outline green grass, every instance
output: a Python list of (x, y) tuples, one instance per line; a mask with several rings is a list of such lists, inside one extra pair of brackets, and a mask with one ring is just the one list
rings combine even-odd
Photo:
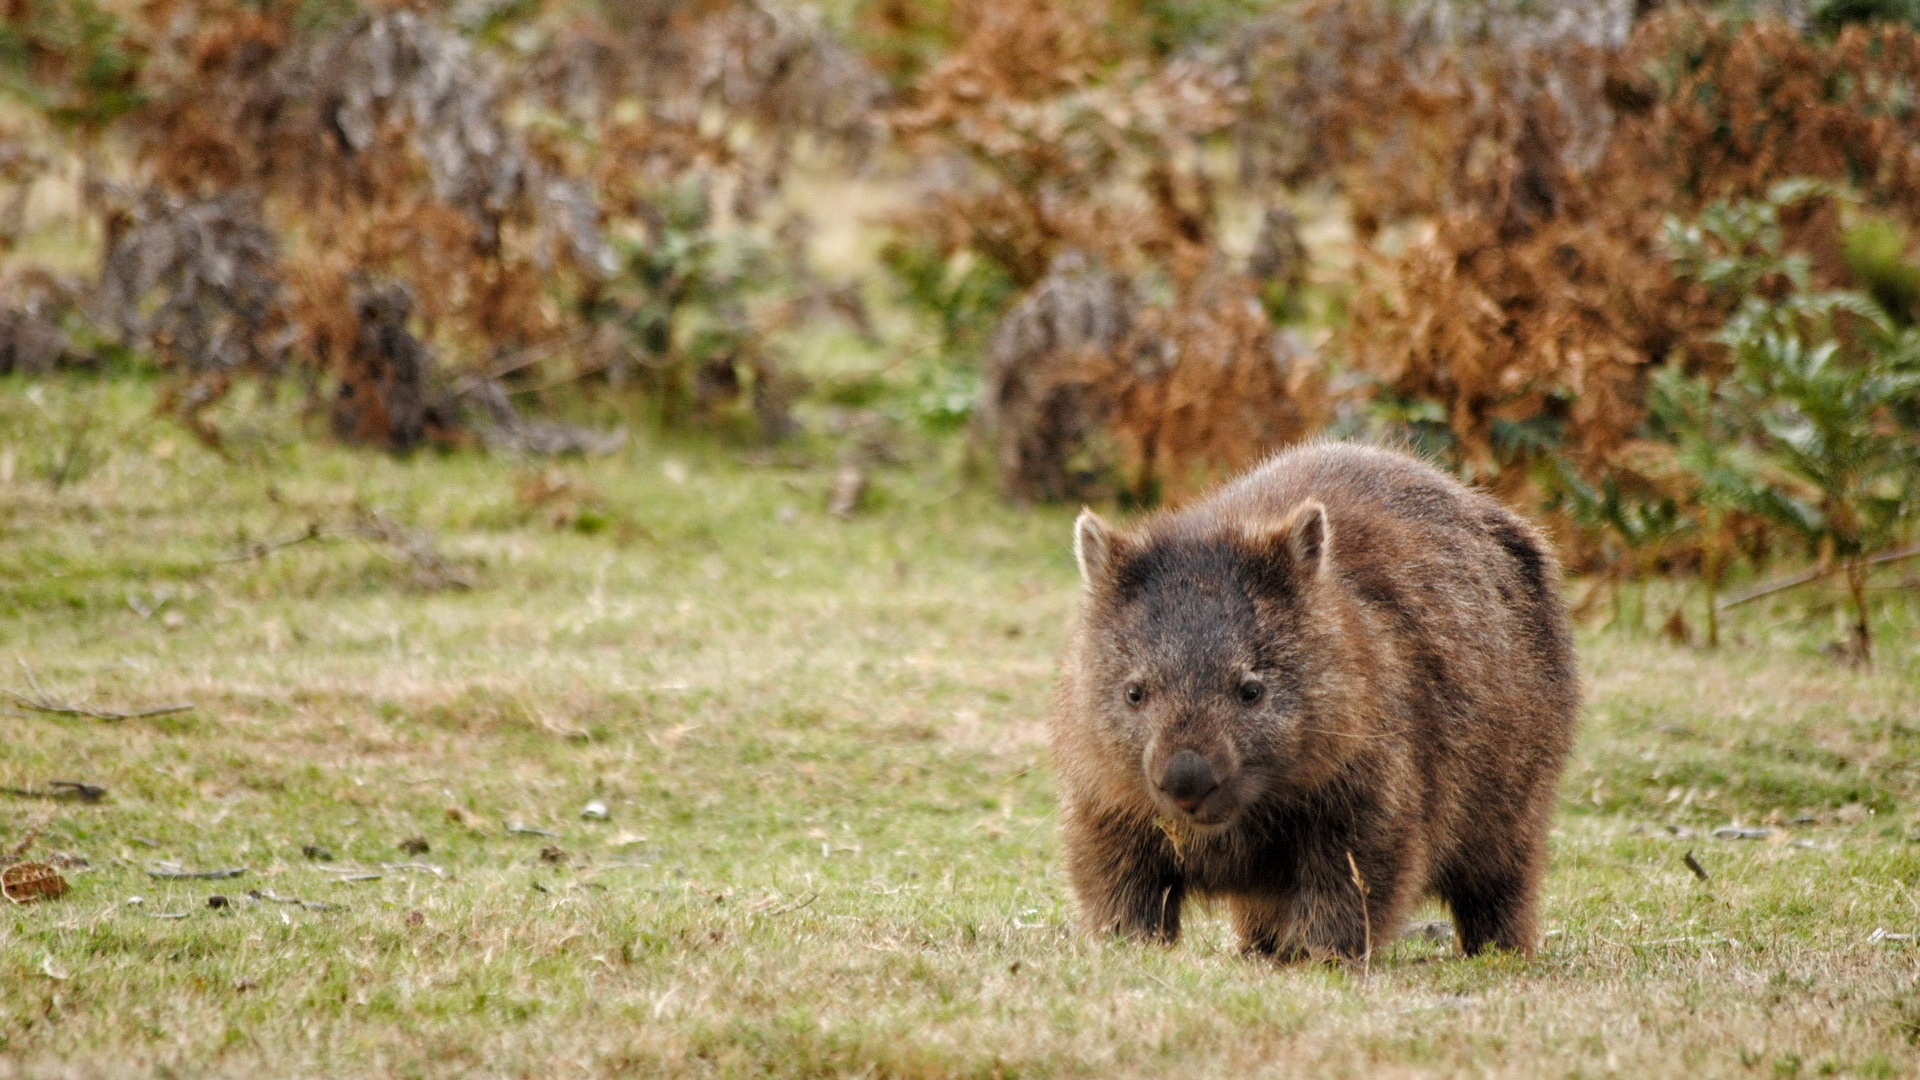
[[(85, 856), (64, 899), (0, 911), (0, 1077), (1204, 1076), (1909, 1076), (1920, 1070), (1920, 943), (1869, 939), (1873, 931), (1919, 932), (1920, 606), (1895, 594), (1881, 614), (1880, 668), (1863, 675), (1824, 658), (1831, 622), (1795, 615), (1803, 596), (1739, 614), (1720, 653), (1691, 652), (1628, 632), (1582, 632), (1589, 718), (1564, 790), (1539, 958), (1454, 959), (1430, 943), (1400, 942), (1362, 972), (1246, 963), (1211, 917), (1171, 951), (1086, 940), (1069, 931), (1041, 722), (1075, 595), (1067, 508), (1015, 511), (935, 464), (880, 470), (869, 510), (845, 522), (825, 514), (831, 454), (757, 467), (711, 444), (642, 438), (615, 459), (547, 465), (432, 453), (405, 461), (342, 450), (261, 419), (222, 461), (159, 420), (139, 383), (0, 382), (0, 687), (122, 709), (185, 699), (192, 712), (117, 722), (22, 711), (0, 712), (0, 785), (83, 779), (111, 790), (98, 805), (4, 797), (0, 847), (45, 821), (34, 853)], [(373, 512), (431, 533), (464, 590), (351, 529)], [(159, 862), (248, 871), (236, 881), (156, 882), (145, 871)], [(1778, 824), (1774, 841), (1714, 840), (1711, 828), (1732, 822)], [(325, 538), (222, 563), (318, 523)], [(332, 905), (329, 911), (247, 899), (248, 889)], [(1713, 878), (1697, 882), (1681, 859), (1691, 849)], [(611, 821), (582, 820), (588, 800), (605, 802)], [(509, 835), (510, 822), (560, 835)]]

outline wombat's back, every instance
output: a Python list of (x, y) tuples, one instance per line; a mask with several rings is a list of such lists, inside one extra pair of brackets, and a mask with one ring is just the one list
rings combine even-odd
[(1178, 528), (1210, 531), (1280, 520), (1306, 500), (1324, 504), (1331, 529), (1332, 570), (1356, 599), (1388, 617), (1392, 630), (1423, 638), (1433, 634), (1499, 630), (1498, 635), (1446, 643), (1461, 658), (1482, 651), (1526, 657), (1549, 669), (1537, 673), (1545, 679), (1573, 683), (1572, 648), (1559, 597), (1559, 569), (1548, 545), (1533, 526), (1488, 496), (1409, 454), (1368, 445), (1330, 442), (1306, 444), (1284, 452), (1171, 518), (1185, 520)]

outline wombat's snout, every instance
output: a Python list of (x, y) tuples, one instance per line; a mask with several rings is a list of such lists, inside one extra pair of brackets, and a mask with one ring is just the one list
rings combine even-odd
[(1169, 759), (1156, 784), (1173, 804), (1187, 814), (1196, 814), (1209, 796), (1220, 787), (1220, 778), (1210, 763), (1200, 754), (1192, 750), (1181, 750)]

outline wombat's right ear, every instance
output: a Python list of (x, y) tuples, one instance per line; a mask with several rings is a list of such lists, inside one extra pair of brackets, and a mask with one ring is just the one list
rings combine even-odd
[(1295, 565), (1310, 572), (1317, 572), (1324, 564), (1331, 538), (1326, 509), (1318, 500), (1308, 500), (1295, 508), (1284, 527), (1287, 534), (1287, 544)]
[(1308, 500), (1299, 504), (1277, 525), (1258, 523), (1248, 527), (1246, 537), (1256, 550), (1265, 551), (1281, 559), (1291, 572), (1308, 578), (1321, 572), (1327, 563), (1332, 536), (1325, 505), (1316, 500)]
[(1122, 539), (1112, 527), (1090, 509), (1084, 508), (1075, 522), (1074, 550), (1084, 583), (1090, 588), (1106, 578)]

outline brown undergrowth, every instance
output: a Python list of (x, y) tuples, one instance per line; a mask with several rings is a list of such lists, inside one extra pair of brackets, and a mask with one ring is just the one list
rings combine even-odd
[(949, 162), (955, 178), (937, 186), (897, 224), (902, 232), (930, 237), (938, 255), (984, 260), (1019, 292), (984, 357), (983, 423), (1005, 493), (1021, 500), (1083, 498), (1119, 492), (1147, 501), (1184, 490), (1203, 477), (1237, 467), (1318, 427), (1327, 410), (1317, 360), (1276, 329), (1261, 299), (1261, 281), (1222, 246), (1216, 178), (1206, 163), (1206, 145), (1230, 125), (1242, 98), (1221, 67), (1192, 60), (1142, 58), (1127, 49), (1125, 4), (978, 0), (955, 8), (953, 50), (912, 84), (893, 121), (906, 143)]
[[(1346, 194), (1364, 247), (1361, 279), (1344, 340), (1350, 354), (1394, 399), (1431, 403), (1451, 454), (1465, 471), (1514, 494), (1528, 487), (1544, 451), (1562, 452), (1593, 477), (1628, 465), (1618, 454), (1644, 422), (1649, 369), (1668, 362), (1708, 368), (1725, 360), (1708, 338), (1727, 314), (1726, 302), (1680, 280), (1660, 239), (1663, 222), (1723, 199), (1759, 197), (1785, 177), (1819, 178), (1844, 186), (1876, 210), (1913, 222), (1920, 119), (1893, 104), (1920, 83), (1920, 34), (1895, 24), (1857, 25), (1822, 39), (1773, 20), (1735, 21), (1683, 7), (1637, 19), (1628, 11), (1538, 18), (1463, 36), (1458, 26), (1397, 15), (1381, 4), (1345, 1), (1316, 5), (1301, 19), (1308, 32), (1280, 38), (1248, 66), (1257, 89), (1249, 117), (1302, 116), (1288, 144), (1247, 139), (1249, 166), (1288, 180), (1334, 179)], [(1785, 223), (1797, 247), (1811, 249), (1817, 285), (1848, 286), (1834, 201), (1813, 198)]]
[[(862, 61), (809, 17), (744, 1), (625, 5), (603, 16), (587, 9), (456, 12), (416, 3), (355, 3), (321, 16), (292, 1), (168, 0), (118, 12), (86, 1), (70, 11), (33, 4), (8, 14), (9, 31), (50, 58), (16, 71), (30, 101), (113, 99), (77, 131), (49, 107), (41, 137), (64, 153), (78, 145), (85, 158), (81, 214), (110, 222), (97, 313), (127, 348), (149, 352), (175, 375), (175, 407), (204, 439), (218, 440), (202, 413), (238, 380), (302, 370), (339, 436), (396, 450), (493, 424), (472, 390), (498, 379), (612, 374), (630, 375), (696, 412), (743, 408), (763, 427), (778, 427), (791, 390), (743, 297), (758, 286), (749, 236), (802, 138), (854, 150), (871, 142), (875, 82)], [(113, 59), (121, 81), (106, 89), (89, 80), (88, 49)], [(28, 343), (30, 365), (47, 349)]]

